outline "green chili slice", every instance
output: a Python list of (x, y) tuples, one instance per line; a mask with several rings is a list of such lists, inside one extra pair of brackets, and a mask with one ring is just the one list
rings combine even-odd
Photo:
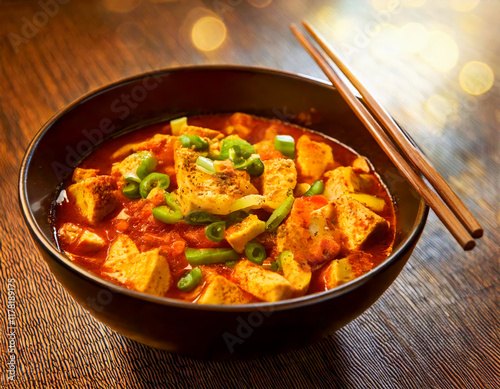
[(290, 158), (295, 158), (295, 143), (294, 138), (288, 135), (277, 135), (275, 138), (274, 142), (274, 146), (276, 150), (280, 152), (284, 155)]
[(191, 266), (198, 266), (205, 265), (228, 262), (229, 261), (235, 261), (239, 259), (239, 254), (233, 250), (224, 248), (210, 249), (198, 249), (186, 248), (185, 253), (186, 258), (188, 262)]
[(200, 284), (202, 277), (202, 273), (201, 269), (197, 267), (198, 268), (194, 268), (180, 279), (177, 284), (178, 289), (184, 292), (188, 292), (194, 289), (195, 288)]
[(150, 153), (147, 154), (142, 160), (137, 168), (136, 173), (137, 176), (142, 180), (155, 170), (157, 163), (157, 159)]
[(183, 147), (195, 150), (196, 151), (202, 151), (208, 149), (209, 145), (208, 142), (197, 135), (186, 135), (184, 134), (179, 137), (179, 139)]
[(213, 161), (205, 157), (199, 156), (196, 161), (196, 165), (197, 165), (199, 169), (208, 174), (214, 175), (215, 171), (214, 165)]
[(165, 200), (167, 204), (162, 206), (157, 207), (152, 210), (153, 215), (156, 219), (168, 224), (173, 224), (182, 220), (182, 213), (179, 205), (176, 200), (172, 197), (171, 193), (165, 193)]
[(310, 196), (319, 195), (323, 193), (325, 189), (325, 185), (324, 185), (323, 181), (319, 180), (315, 182), (314, 182), (309, 189), (305, 192), (303, 196)]
[(264, 165), (260, 159), (259, 155), (254, 155), (249, 158), (238, 163), (233, 163), (234, 168), (238, 170), (246, 170), (249, 175), (253, 177), (257, 177), (263, 174), (264, 170)]
[(167, 190), (170, 184), (170, 180), (169, 176), (161, 173), (151, 173), (142, 180), (139, 186), (140, 194), (142, 198), (146, 198), (151, 190), (156, 187)]
[(235, 152), (233, 154), (236, 152), (238, 157), (245, 159), (249, 158), (251, 155), (256, 153), (255, 148), (251, 144), (246, 141), (242, 139), (224, 139), (221, 143), (220, 155), (216, 158), (222, 160), (230, 158), (230, 149), (235, 148)]
[(256, 264), (261, 265), (266, 258), (266, 251), (264, 247), (260, 244), (256, 242), (252, 241), (249, 241), (245, 246), (245, 253), (249, 261), (250, 261)]
[(216, 222), (212, 223), (205, 228), (205, 233), (206, 237), (212, 241), (216, 242), (220, 242), (224, 239), (225, 225), (225, 221), (218, 221), (220, 222)]
[(226, 228), (228, 228), (232, 225), (238, 223), (242, 221), (247, 217), (249, 216), (249, 213), (245, 212), (246, 211), (238, 210), (240, 211), (235, 211), (229, 214), (226, 219), (225, 224), (226, 222)]
[(286, 217), (289, 213), (293, 205), (294, 199), (293, 195), (287, 197), (287, 199), (276, 208), (269, 218), (266, 223), (266, 231), (274, 231), (279, 225)]
[(130, 182), (122, 188), (122, 192), (127, 198), (134, 199), (140, 198), (139, 185), (137, 182)]
[(204, 211), (193, 211), (187, 215), (185, 219), (186, 223), (193, 225), (203, 225), (221, 221), (221, 218), (208, 212)]

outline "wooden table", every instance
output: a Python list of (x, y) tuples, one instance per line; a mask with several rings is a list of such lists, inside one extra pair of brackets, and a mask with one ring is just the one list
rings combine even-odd
[[(466, 388), (500, 388), (499, 293), (499, 141), (500, 101), (498, 90), (500, 63), (499, 2), (495, 0), (391, 1), (209, 0), (205, 1), (119, 0), (86, 1), (66, 0), (16, 1), (2, 0), (0, 6), (0, 228), (1, 326), (1, 387), (37, 388), (46, 387), (69, 388), (255, 387)], [(474, 251), (464, 253), (432, 213), (413, 256), (398, 279), (374, 306), (343, 329), (319, 343), (294, 352), (246, 361), (220, 362), (195, 360), (153, 349), (126, 339), (100, 323), (74, 302), (53, 277), (31, 241), (18, 210), (17, 181), (19, 165), (28, 142), (51, 115), (81, 95), (111, 81), (153, 69), (189, 64), (228, 63), (265, 66), (325, 78), (288, 31), (289, 22), (299, 22), (305, 16), (333, 42), (337, 43), (360, 77), (413, 137), (479, 219), (487, 232)], [(6, 329), (8, 313), (8, 289), (13, 278), (16, 286), (17, 368), (15, 382), (7, 382), (8, 340)]]

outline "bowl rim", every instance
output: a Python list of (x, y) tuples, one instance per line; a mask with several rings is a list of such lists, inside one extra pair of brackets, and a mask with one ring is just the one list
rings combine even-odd
[(429, 209), (421, 197), (415, 221), (408, 237), (402, 241), (400, 247), (391, 253), (387, 259), (370, 271), (349, 282), (329, 290), (277, 302), (263, 302), (233, 305), (212, 305), (198, 304), (170, 298), (151, 295), (126, 288), (99, 277), (74, 263), (57, 249), (54, 241), (49, 241), (39, 227), (29, 205), (27, 190), (27, 173), (30, 166), (32, 155), (40, 141), (50, 129), (61, 117), (89, 99), (95, 96), (131, 82), (137, 81), (145, 77), (190, 71), (233, 71), (243, 73), (255, 73), (294, 79), (311, 83), (319, 87), (336, 90), (329, 82), (312, 76), (282, 70), (256, 66), (228, 65), (192, 65), (158, 69), (138, 74), (115, 81), (88, 92), (70, 103), (52, 115), (36, 134), (27, 148), (21, 164), (19, 172), (18, 193), (21, 212), (28, 228), (38, 243), (56, 262), (72, 272), (99, 287), (134, 298), (161, 305), (187, 309), (192, 309), (206, 311), (247, 312), (256, 310), (267, 311), (290, 309), (315, 303), (342, 295), (360, 286), (400, 258), (418, 239), (425, 225)]

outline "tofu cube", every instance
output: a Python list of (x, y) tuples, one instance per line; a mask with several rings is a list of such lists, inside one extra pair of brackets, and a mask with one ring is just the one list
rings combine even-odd
[(346, 237), (346, 245), (349, 250), (359, 250), (369, 238), (374, 237), (387, 231), (390, 224), (386, 220), (375, 213), (358, 201), (346, 195), (341, 197), (335, 201), (336, 215), (336, 224)]
[(320, 179), (325, 171), (327, 169), (332, 167), (334, 163), (334, 159), (331, 147), (325, 143), (313, 141), (307, 135), (303, 135), (297, 140), (296, 151), (296, 160), (298, 173), (301, 180), (308, 183), (312, 183)]
[(225, 238), (235, 251), (239, 253), (243, 252), (247, 243), (265, 231), (265, 222), (258, 219), (259, 218), (255, 215), (252, 214), (247, 217), (241, 222), (233, 225), (225, 231)]
[(352, 163), (352, 167), (357, 171), (361, 172), (362, 173), (370, 173), (371, 169), (369, 162), (367, 158), (363, 156), (358, 156)]
[(334, 260), (322, 269), (321, 274), (323, 275), (327, 289), (331, 289), (337, 286), (348, 282), (354, 279), (355, 275), (353, 270), (349, 262), (348, 257), (336, 260)]
[(245, 304), (250, 302), (250, 297), (243, 292), (238, 286), (224, 277), (219, 275), (217, 275), (210, 280), (205, 288), (196, 302), (202, 304)]
[(286, 299), (291, 297), (295, 291), (291, 283), (282, 276), (274, 272), (263, 269), (262, 267), (254, 264), (247, 260), (240, 260), (234, 269), (233, 276), (235, 282), (244, 290), (262, 300), (268, 302), (274, 302)]
[(184, 215), (192, 211), (207, 211), (214, 214), (223, 215), (228, 215), (231, 211), (231, 206), (234, 201), (242, 197), (252, 194), (258, 194), (257, 190), (250, 181), (250, 176), (244, 171), (238, 171), (233, 168), (229, 168), (211, 175), (202, 171), (197, 168), (196, 161), (198, 154), (192, 150), (187, 149), (178, 144), (175, 151), (176, 176), (178, 187), (176, 194)]
[(72, 245), (78, 241), (83, 232), (82, 228), (72, 223), (66, 223), (60, 227), (58, 231), (59, 240), (67, 245)]
[(288, 280), (295, 290), (297, 296), (303, 295), (307, 292), (311, 279), (312, 274), (310, 265), (305, 261), (298, 262), (294, 259), (294, 255), (284, 255), (281, 260), (281, 265), (283, 272), (284, 277)]
[(226, 134), (230, 135), (233, 134), (237, 135), (242, 138), (246, 139), (251, 132), (251, 128), (254, 118), (250, 115), (242, 113), (235, 113), (228, 119), (225, 126), (223, 130)]
[(359, 177), (356, 175), (351, 167), (339, 167), (324, 174), (328, 177), (328, 178), (325, 184), (325, 190), (323, 195), (330, 200), (334, 200), (339, 198), (344, 194), (349, 193), (353, 193), (360, 190), (361, 185)]
[(222, 138), (223, 134), (219, 131), (211, 129), (196, 126), (186, 125), (188, 126), (184, 126), (179, 132), (179, 135), (197, 135), (203, 138), (207, 138), (211, 139), (218, 138)]
[(84, 179), (68, 187), (67, 192), (70, 197), (70, 201), (74, 202), (79, 213), (91, 224), (95, 224), (102, 220), (107, 215), (114, 210), (118, 202), (116, 190), (116, 184), (112, 177), (108, 176), (97, 176)]
[(297, 181), (297, 173), (294, 161), (290, 159), (273, 159), (271, 160), (262, 161), (265, 167), (262, 177), (262, 193), (265, 199), (263, 206), (264, 209), (271, 212), (279, 206), (295, 188)]
[(102, 267), (103, 273), (113, 279), (129, 286), (135, 290), (154, 295), (163, 295), (169, 290), (171, 282), (171, 277), (170, 270), (167, 259), (159, 253), (159, 249), (150, 250), (141, 254), (134, 242), (127, 235), (120, 235), (111, 245), (108, 256)]
[(89, 178), (96, 177), (98, 173), (98, 169), (90, 169), (76, 168), (73, 173), (72, 177), (72, 181), (75, 183), (79, 182), (87, 178)]
[(142, 253), (136, 257), (136, 261), (128, 273), (128, 282), (135, 290), (153, 295), (161, 296), (166, 294), (170, 287), (171, 281), (171, 277), (169, 265), (167, 259), (159, 253), (159, 248)]
[(106, 245), (106, 241), (102, 237), (95, 233), (85, 230), (80, 237), (78, 241), (78, 246), (77, 244), (78, 249), (84, 252), (93, 252), (97, 251), (102, 248)]

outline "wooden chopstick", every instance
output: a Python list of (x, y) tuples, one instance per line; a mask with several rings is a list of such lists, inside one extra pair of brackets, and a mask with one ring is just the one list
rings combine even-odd
[(451, 210), (446, 206), (436, 193), (429, 188), (421, 178), (398, 152), (394, 145), (376, 120), (367, 109), (355, 96), (335, 71), (329, 64), (327, 60), (326, 54), (320, 54), (316, 49), (298, 29), (293, 23), (290, 28), (298, 40), (313, 58), (349, 105), (396, 167), (412, 186), (424, 199), (455, 238), (464, 250), (470, 250), (475, 247), (475, 241)]
[(425, 156), (412, 144), (408, 140), (388, 113), (354, 75), (340, 57), (315, 28), (308, 21), (303, 21), (302, 24), (315, 39), (332, 60), (359, 92), (363, 98), (365, 103), (383, 125), (407, 157), (431, 184), (444, 201), (461, 221), (473, 238), (480, 238), (483, 234), (483, 229), (479, 223), (454, 192), (444, 179), (432, 166)]

